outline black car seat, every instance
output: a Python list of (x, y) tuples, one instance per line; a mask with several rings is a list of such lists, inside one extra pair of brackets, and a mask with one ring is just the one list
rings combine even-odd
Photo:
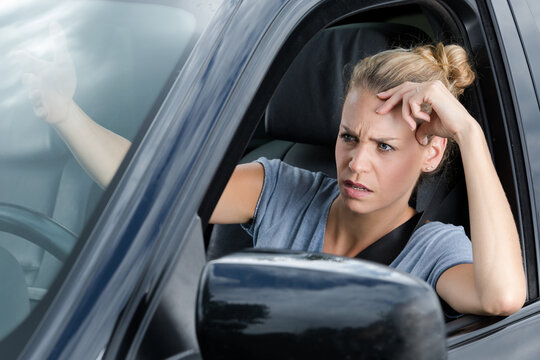
[[(383, 23), (361, 23), (330, 28), (323, 30), (311, 39), (294, 61), (280, 83), (269, 104), (265, 116), (265, 131), (273, 140), (248, 153), (241, 162), (253, 161), (262, 156), (269, 158), (278, 158), (287, 163), (313, 171), (321, 171), (332, 177), (336, 177), (334, 151), (341, 115), (341, 109), (346, 86), (354, 65), (361, 59), (383, 50), (398, 46), (406, 47), (426, 41), (428, 37), (418, 29), (407, 25)], [(252, 238), (238, 225), (214, 225), (207, 250), (207, 259), (213, 259), (252, 245)], [(419, 188), (412, 205), (421, 211), (427, 207), (438, 187), (439, 193), (437, 203), (441, 204), (450, 190), (448, 182), (439, 180), (449, 178), (444, 175), (424, 182)], [(450, 206), (446, 206), (445, 214), (454, 214)]]

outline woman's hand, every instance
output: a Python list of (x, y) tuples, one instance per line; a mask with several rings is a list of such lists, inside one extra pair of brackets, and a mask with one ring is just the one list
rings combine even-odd
[(77, 82), (74, 65), (71, 56), (66, 47), (66, 39), (64, 31), (58, 23), (53, 23), (50, 27), (50, 35), (54, 48), (54, 59), (52, 62), (43, 60), (35, 57), (26, 51), (21, 51), (16, 54), (19, 63), (25, 72), (22, 77), (22, 82), (28, 89), (28, 95), (32, 103), (35, 114), (49, 123), (54, 124), (58, 124), (64, 121), (68, 118), (73, 105), (73, 96), (76, 88)]
[(419, 83), (406, 82), (398, 86), (378, 94), (379, 99), (387, 101), (376, 111), (380, 114), (385, 114), (392, 110), (396, 105), (402, 104), (402, 114), (403, 118), (408, 124), (412, 131), (416, 131), (416, 138), (420, 144), (426, 145), (430, 136), (437, 136), (454, 139), (459, 143), (460, 136), (465, 133), (475, 121), (463, 106), (449, 91), (440, 81)]
[(495, 169), (482, 129), (462, 105), (446, 88), (440, 81), (421, 83), (405, 83), (377, 95), (386, 102), (376, 111), (380, 114), (385, 114), (402, 102), (403, 119), (408, 123), (412, 131), (416, 130), (416, 138), (423, 145), (427, 144), (428, 137), (433, 135), (442, 137), (453, 138), (459, 145), (466, 182), (469, 208), (470, 230), (474, 263), (454, 266), (444, 272), (439, 279), (436, 288), (438, 294), (457, 311), (465, 313), (500, 315), (509, 315), (519, 310), (526, 299), (526, 280), (522, 260), (519, 237), (511, 209)]

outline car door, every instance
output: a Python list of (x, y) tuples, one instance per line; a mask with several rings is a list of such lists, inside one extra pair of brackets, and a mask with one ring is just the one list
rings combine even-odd
[(508, 178), (507, 183), (514, 183), (516, 197), (514, 201), (517, 208), (515, 214), (520, 230), (528, 281), (528, 300), (523, 309), (516, 314), (466, 334), (457, 334), (449, 339), (449, 358), (454, 359), (473, 358), (477, 359), (504, 358), (535, 359), (540, 352), (540, 348), (533, 334), (537, 333), (540, 322), (537, 299), (538, 295), (538, 168), (537, 155), (539, 151), (537, 136), (540, 129), (538, 125), (540, 117), (537, 86), (539, 69), (537, 40), (539, 35), (538, 27), (539, 15), (537, 2), (531, 1), (478, 1), (478, 5), (491, 59), (490, 67), (496, 75), (494, 80), (497, 93), (484, 99), (485, 103), (496, 103), (504, 120), (500, 123), (497, 119), (490, 127), (495, 142), (495, 157), (506, 149), (507, 156), (501, 156), (498, 165), (499, 169), (506, 168), (504, 176)]

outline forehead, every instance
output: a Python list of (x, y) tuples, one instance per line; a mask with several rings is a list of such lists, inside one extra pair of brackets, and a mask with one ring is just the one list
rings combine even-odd
[(376, 113), (377, 108), (385, 102), (378, 99), (376, 95), (369, 91), (360, 89), (355, 89), (350, 91), (345, 100), (342, 114), (341, 125), (355, 131), (372, 129), (371, 130), (384, 133), (400, 133), (403, 131), (410, 132), (406, 122), (402, 119), (401, 104), (393, 108), (389, 113), (382, 115)]

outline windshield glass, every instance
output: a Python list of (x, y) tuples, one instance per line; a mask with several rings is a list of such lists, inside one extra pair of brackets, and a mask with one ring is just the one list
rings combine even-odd
[[(173, 82), (216, 9), (220, 1), (80, 1), (2, 0), (0, 6), (0, 166), (0, 337), (5, 346), (16, 328), (19, 340), (21, 334), (31, 334), (32, 328), (28, 317), (48, 295), (48, 290), (79, 237), (103, 192), (81, 167), (66, 143), (62, 139), (48, 115), (62, 108), (62, 99), (71, 99), (98, 124), (130, 140), (150, 123)], [(44, 84), (61, 96), (58, 104), (53, 103), (54, 107), (42, 107), (38, 102), (48, 100)]]

